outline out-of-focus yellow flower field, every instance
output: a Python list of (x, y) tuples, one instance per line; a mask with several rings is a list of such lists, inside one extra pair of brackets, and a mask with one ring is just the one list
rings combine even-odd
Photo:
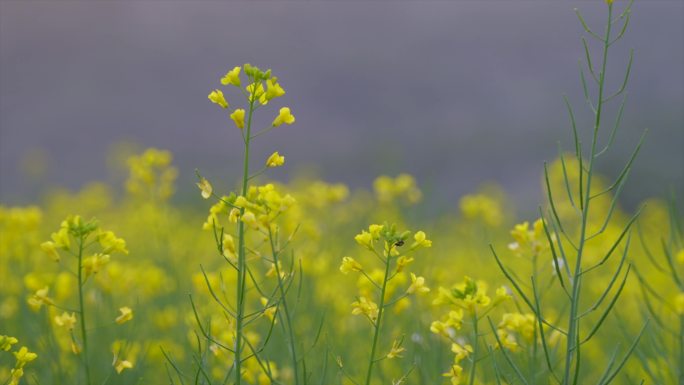
[[(370, 188), (351, 191), (344, 185), (317, 180), (295, 180), (286, 185), (275, 184), (277, 192), (290, 195), (296, 202), (277, 218), (282, 234), (294, 235), (281, 267), (283, 274), (295, 273), (290, 294), (294, 331), (300, 338), (298, 347), (310, 376), (326, 383), (352, 383), (343, 373), (356, 376), (364, 370), (372, 341), (367, 318), (353, 315), (357, 301), (371, 293), (372, 285), (358, 269), (373, 277), (382, 276), (380, 260), (353, 239), (371, 223), (396, 223), (399, 228), (419, 229), (427, 233), (432, 245), (417, 251), (389, 283), (388, 298), (401, 298), (386, 309), (386, 335), (379, 341), (379, 354), (390, 354), (396, 340), (405, 351), (379, 362), (379, 383), (391, 383), (413, 368), (409, 383), (441, 383), (457, 355), (464, 355), (462, 367), (469, 367), (461, 346), (473, 345), (472, 323), (467, 310), (475, 306), (480, 314), (481, 337), (493, 349), (486, 365), (495, 359), (503, 372), (510, 374), (487, 322), (490, 318), (510, 355), (527, 374), (544, 371), (534, 315), (523, 304), (497, 266), (488, 245), (490, 241), (505, 265), (523, 281), (536, 271), (544, 313), (551, 318), (568, 312), (563, 292), (552, 286), (556, 274), (545, 235), (537, 218), (516, 218), (514, 205), (498, 187), (490, 185), (461, 198), (438, 218), (418, 220), (425, 198), (411, 176), (403, 174), (396, 177), (380, 176)], [(76, 323), (65, 316), (79, 317), (73, 236), (69, 250), (42, 251), (41, 246), (48, 239), (60, 244), (60, 223), (75, 212), (85, 221), (97, 217), (97, 229), (88, 241), (83, 299), (87, 308), (91, 374), (95, 383), (169, 383), (167, 372), (180, 383), (164, 354), (171, 358), (192, 384), (200, 361), (211, 383), (222, 383), (232, 364), (232, 356), (218, 347), (218, 343), (230, 346), (235, 326), (212, 296), (234, 297), (236, 274), (216, 248), (206, 212), (170, 205), (175, 174), (169, 152), (151, 149), (129, 161), (131, 172), (126, 197), (115, 198), (110, 186), (95, 182), (76, 192), (56, 192), (38, 206), (0, 208), (1, 299), (0, 322), (3, 333), (20, 340), (12, 349), (24, 345), (39, 356), (24, 367), (28, 384), (34, 376), (43, 383), (70, 383), (80, 376), (82, 343)], [(683, 310), (681, 291), (657, 270), (666, 268), (660, 236), (671, 231), (667, 203), (657, 200), (647, 201), (632, 237), (627, 262), (647, 282), (643, 286), (632, 273), (600, 334), (584, 350), (587, 378), (598, 376), (615, 348), (628, 346), (649, 315), (643, 292), (651, 290), (664, 301), (651, 303), (667, 328), (677, 329)], [(247, 290), (246, 313), (256, 313), (244, 336), (257, 346), (272, 332), (271, 340), (262, 353), (278, 381), (292, 384), (293, 372), (279, 323), (271, 324), (272, 313), (255, 290)], [(652, 324), (635, 356), (626, 365), (624, 378), (640, 379), (646, 370), (665, 373), (673, 370), (676, 351), (655, 349), (654, 341), (667, 336)], [(253, 246), (246, 259), (256, 282), (270, 294), (278, 284), (262, 234), (249, 232)], [(595, 264), (618, 237), (631, 214), (618, 209), (605, 232), (587, 243), (587, 264)], [(609, 283), (621, 257), (616, 255), (588, 276), (583, 288), (588, 298), (581, 304), (587, 311)], [(452, 288), (465, 288), (476, 284), (475, 304), (455, 305), (448, 297)], [(247, 359), (243, 375), (248, 383), (270, 383), (259, 363)], [(598, 230), (612, 200), (608, 193), (596, 205), (596, 215), (588, 227)], [(403, 296), (412, 286), (411, 274), (422, 277), (431, 291)], [(558, 191), (563, 191), (561, 164), (551, 164), (551, 176)], [(9, 378), (12, 365), (8, 351), (3, 358), (0, 378)], [(553, 350), (562, 348), (558, 334), (548, 328), (546, 337)], [(672, 249), (675, 269), (682, 270), (684, 251)], [(494, 381), (491, 366), (478, 373), (480, 383)], [(213, 207), (211, 216), (228, 223), (228, 213)], [(561, 218), (572, 213), (567, 201), (558, 207)], [(107, 243), (108, 234), (126, 241), (119, 246)], [(675, 348), (675, 339), (661, 340), (665, 349)], [(198, 320), (213, 341), (204, 339)], [(597, 311), (587, 317), (595, 322), (601, 314)], [(658, 264), (650, 263), (646, 246)], [(342, 261), (351, 257), (358, 265)], [(227, 259), (232, 246), (225, 245)]]
[[(619, 198), (641, 142), (618, 175), (600, 176), (593, 166), (612, 147), (614, 130), (605, 144), (597, 137), (611, 126), (600, 119), (604, 105), (624, 91), (624, 85), (611, 95), (604, 82), (608, 47), (621, 38), (629, 20), (630, 4), (619, 14), (607, 0), (608, 25), (603, 36), (595, 33), (579, 18), (587, 33), (599, 40), (604, 54), (591, 63), (587, 49), (587, 78), (596, 82), (597, 96), (587, 96), (595, 120), (581, 133), (568, 102), (575, 145), (544, 167), (538, 183), (544, 197), (537, 215), (522, 218), (503, 189), (491, 183), (455, 200), (435, 216), (425, 215), (431, 200), (410, 174), (378, 176), (370, 186), (356, 189), (324, 179), (296, 178), (286, 183), (272, 182), (269, 176), (286, 165), (286, 156), (276, 151), (266, 159), (251, 159), (250, 150), (261, 135), (296, 123), (295, 111), (278, 104), (286, 92), (272, 72), (247, 64), (229, 70), (207, 97), (226, 118), (231, 134), (244, 140), (244, 173), (228, 183), (236, 183), (233, 192), (215, 189), (221, 183), (197, 170), (197, 205), (173, 203), (178, 174), (169, 151), (151, 148), (129, 157), (124, 164), (129, 175), (123, 187), (94, 182), (75, 192), (55, 191), (33, 206), (0, 206), (0, 384), (486, 384), (682, 383), (684, 354), (684, 238), (676, 199), (649, 199), (632, 211), (623, 209)], [(577, 137), (590, 137), (589, 145)]]

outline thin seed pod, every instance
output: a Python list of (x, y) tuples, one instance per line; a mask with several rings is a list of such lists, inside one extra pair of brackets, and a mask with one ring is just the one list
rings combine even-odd
[[(539, 208), (540, 213), (540, 217), (542, 221), (543, 227), (545, 233), (552, 253), (553, 261), (553, 265), (562, 288), (568, 296), (570, 295), (566, 287), (560, 270), (560, 266), (559, 262), (553, 242), (545, 220), (541, 211), (541, 208)], [(564, 262), (567, 264), (567, 261)]]
[(609, 136), (608, 142), (603, 149), (596, 154), (596, 158), (600, 156), (608, 150), (612, 145), (614, 141), (617, 131), (622, 119), (624, 108), (627, 98), (627, 94), (625, 94), (619, 108), (613, 127)]
[(621, 283), (615, 295), (612, 299), (603, 313), (600, 317), (598, 321), (585, 338), (585, 339), (581, 341), (580, 345), (585, 343), (589, 341), (596, 333), (603, 324), (606, 318), (610, 312), (620, 296), (628, 278), (631, 267), (631, 265), (628, 265), (627, 270)]
[(560, 384), (560, 380), (555, 374), (549, 353), (542, 322), (541, 313), (542, 315), (540, 300), (538, 295), (535, 280), (533, 276), (531, 280), (535, 302), (536, 307), (535, 316), (537, 320), (537, 326), (539, 329), (539, 334), (541, 338), (542, 346), (544, 352), (545, 360), (548, 369), (554, 379)]
[(629, 358), (636, 347), (641, 337), (649, 324), (649, 320), (647, 320), (639, 333), (626, 353), (622, 360), (618, 366), (604, 381), (603, 377), (599, 383), (601, 385), (607, 385), (617, 376), (619, 372), (626, 363)]
[(513, 361), (506, 351), (497, 333), (493, 323), (490, 317), (487, 317), (491, 329), (499, 347), (506, 360), (509, 364), (514, 370), (517, 376), (523, 384), (528, 384), (528, 382), (520, 369)]
[(607, 97), (604, 101), (604, 103), (606, 103), (618, 96), (624, 92), (627, 85), (630, 74), (633, 61), (633, 49), (631, 49), (628, 63), (625, 75), (625, 77), (621, 86), (615, 93)]
[(628, 237), (625, 248), (624, 247), (623, 255), (619, 263), (618, 267), (616, 271), (613, 275), (608, 285), (602, 294), (592, 306), (583, 313), (578, 316), (581, 318), (598, 309), (598, 308), (605, 299), (616, 281), (623, 266), (626, 259), (627, 253), (629, 246), (631, 234), (630, 233), (630, 237)]

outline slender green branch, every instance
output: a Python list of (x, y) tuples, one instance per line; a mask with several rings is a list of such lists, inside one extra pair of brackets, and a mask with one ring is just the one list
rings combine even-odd
[[(599, 75), (598, 93), (593, 132), (587, 175), (586, 185), (579, 238), (579, 242), (573, 277), (570, 313), (568, 317), (568, 337), (566, 343), (566, 351), (563, 384), (575, 383), (578, 379), (578, 370), (580, 351), (580, 347), (578, 343), (578, 321), (577, 316), (580, 299), (580, 290), (582, 278), (582, 260), (586, 238), (590, 208), (591, 188), (594, 168), (598, 134), (600, 128), (603, 109), (603, 96), (605, 85), (605, 78), (611, 29), (611, 23), (613, 6), (611, 2), (608, 6), (608, 15), (604, 38), (599, 39), (603, 42), (603, 50), (601, 68)], [(579, 18), (583, 26), (589, 32), (581, 15), (577, 12)], [(574, 363), (576, 372), (571, 371)]]
[[(235, 359), (234, 363), (235, 373), (235, 385), (241, 385), (241, 363), (242, 365), (241, 355), (243, 335), (243, 320), (245, 292), (246, 270), (245, 224), (241, 219), (238, 223), (238, 244), (237, 299), (236, 334), (235, 339)], [(250, 139), (253, 115), (256, 98), (256, 88), (249, 98), (248, 118), (246, 126), (244, 159), (243, 164), (243, 174), (241, 190), (241, 194), (245, 196), (248, 190), (250, 151)], [(245, 208), (240, 209), (240, 217), (244, 216)], [(256, 83), (256, 78), (252, 78), (253, 83)]]
[(278, 256), (279, 252), (276, 248), (272, 231), (270, 225), (268, 231), (271, 250), (273, 256), (276, 275), (281, 298), (280, 301), (282, 303), (287, 325), (286, 326), (289, 337), (289, 345), (293, 368), (295, 384), (299, 384), (299, 371), (298, 366), (299, 366), (296, 352), (295, 339), (292, 323), (292, 319), (287, 302), (286, 293), (281, 275)]
[(491, 319), (487, 317), (490, 327), (502, 354), (511, 367), (514, 369), (515, 373), (522, 383), (527, 385), (528, 383), (521, 371), (515, 363), (507, 352), (496, 331), (496, 329)]
[(370, 385), (371, 381), (372, 373), (375, 362), (375, 356), (380, 333), (382, 317), (384, 310), (384, 303), (387, 286), (388, 278), (390, 271), (390, 253), (388, 250), (384, 259), (385, 265), (385, 273), (383, 279), (383, 284), (381, 290), (381, 294), (379, 302), (378, 315), (374, 323), (374, 334), (370, 357), (366, 377), (365, 384)]
[(473, 385), (475, 382), (475, 377), (477, 361), (476, 362), (478, 351), (479, 336), (478, 333), (478, 319), (477, 314), (475, 308), (472, 311), (473, 335), (473, 341), (472, 364), (470, 368), (468, 382), (469, 385)]
[(83, 358), (86, 380), (87, 385), (91, 385), (91, 380), (88, 349), (88, 340), (86, 326), (86, 320), (84, 300), (84, 288), (83, 271), (84, 269), (83, 262), (84, 240), (83, 235), (79, 235), (78, 242), (78, 283), (79, 305), (80, 325), (82, 342), (83, 344)]

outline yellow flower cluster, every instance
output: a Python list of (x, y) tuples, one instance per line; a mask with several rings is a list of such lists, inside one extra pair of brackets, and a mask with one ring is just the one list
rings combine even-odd
[(415, 179), (410, 174), (401, 174), (394, 178), (387, 176), (381, 176), (375, 179), (373, 185), (376, 196), (379, 201), (385, 203), (391, 203), (397, 201), (403, 201), (412, 204), (419, 202), (422, 197), (422, 192), (417, 186)]
[(9, 257), (23, 255), (27, 254), (32, 249), (38, 238), (38, 230), (42, 220), (43, 214), (40, 208), (34, 206), (20, 207), (7, 207), (0, 205), (0, 238), (0, 255)]
[[(244, 141), (244, 171), (239, 192), (225, 195), (215, 193), (213, 185), (198, 173), (198, 188), (203, 199), (215, 199), (203, 228), (213, 230), (214, 245), (204, 245), (207, 234), (192, 226), (203, 219), (184, 209), (156, 204), (172, 196), (176, 175), (169, 152), (152, 149), (130, 160), (129, 196), (117, 201), (106, 185), (94, 185), (77, 194), (55, 193), (42, 208), (0, 208), (0, 256), (10, 255), (0, 267), (0, 324), (17, 328), (49, 363), (35, 373), (57, 383), (100, 383), (116, 372), (126, 384), (168, 370), (170, 378), (188, 379), (189, 367), (196, 380), (207, 383), (294, 384), (305, 382), (334, 354), (340, 370), (338, 378), (321, 378), (322, 383), (434, 382), (440, 372), (453, 385), (512, 381), (546, 383), (565, 370), (563, 383), (582, 383), (602, 375), (605, 382), (650, 376), (653, 383), (673, 383), (679, 345), (660, 335), (682, 335), (684, 308), (681, 273), (684, 256), (680, 218), (659, 213), (636, 222), (623, 212), (617, 199), (624, 173), (613, 186), (593, 173), (597, 153), (576, 142), (576, 156), (590, 155), (587, 160), (551, 164), (544, 180), (551, 185), (547, 196), (553, 212), (552, 231), (565, 236), (556, 243), (564, 261), (576, 262), (576, 269), (537, 269), (537, 257), (550, 257), (547, 232), (542, 221), (519, 223), (508, 233), (513, 210), (496, 189), (484, 189), (460, 199), (461, 216), (446, 215), (430, 222), (439, 239), (429, 266), (413, 253), (434, 246), (424, 231), (398, 231), (412, 214), (404, 205), (418, 202), (423, 195), (410, 175), (377, 178), (373, 191), (351, 191), (344, 185), (302, 179), (288, 185), (252, 183), (265, 172), (286, 162), (278, 151), (250, 166), (250, 145), (257, 136), (296, 121), (289, 107), (276, 106), (264, 123), (253, 112), (272, 107), (286, 92), (272, 72), (247, 64), (230, 69), (207, 97)], [(657, 329), (646, 329), (637, 351), (644, 368), (611, 361), (605, 370), (605, 347), (615, 345), (615, 336), (639, 331), (642, 313), (651, 316)], [(13, 369), (0, 367), (0, 378), (14, 385), (24, 376), (24, 367), (38, 357), (13, 337), (0, 335), (0, 351), (13, 353), (16, 363)], [(42, 244), (42, 217), (53, 219), (75, 210), (108, 219), (129, 242), (76, 215), (70, 217)], [(482, 237), (506, 243), (516, 256), (533, 257), (531, 286), (526, 269), (527, 258), (514, 258), (503, 263), (482, 254)], [(408, 351), (403, 338), (410, 334), (416, 363), (435, 362), (447, 369), (431, 374), (397, 361)], [(365, 382), (351, 378), (359, 370), (354, 359), (344, 368), (341, 357), (363, 356), (369, 346)], [(509, 308), (503, 302), (512, 297), (506, 286), (491, 292), (486, 284), (502, 280), (501, 269), (519, 297)], [(378, 217), (390, 218), (401, 225), (371, 224), (354, 237), (356, 243), (345, 241), (360, 224)], [(431, 294), (427, 281), (440, 288), (428, 302), (444, 307), (423, 311), (418, 296)], [(539, 350), (547, 326), (550, 347), (565, 339), (564, 349)], [(117, 340), (112, 331), (138, 332), (133, 340)], [(621, 319), (607, 317), (620, 294)], [(452, 285), (454, 271), (478, 276)], [(223, 87), (235, 87), (243, 105), (237, 106)], [(608, 16), (609, 24), (629, 19), (629, 5), (619, 17)], [(601, 325), (604, 332), (619, 322), (620, 332), (593, 336)], [(21, 300), (28, 294), (28, 306), (41, 313), (27, 315)], [(219, 253), (226, 261), (206, 261), (211, 253)], [(544, 313), (523, 313), (526, 305), (538, 312), (543, 301)], [(434, 340), (445, 340), (443, 349), (433, 347)], [(611, 96), (596, 103), (596, 114)], [(372, 325), (372, 337), (358, 329), (367, 327)], [(604, 43), (613, 44), (608, 26)], [(449, 345), (452, 359), (442, 360)], [(128, 244), (136, 253), (128, 259)], [(340, 284), (352, 278), (356, 286)], [(594, 337), (600, 344), (584, 344)], [(113, 361), (101, 359), (111, 353)]]
[[(223, 196), (210, 208), (210, 212), (203, 226), (204, 229), (212, 229), (215, 223), (220, 228), (221, 216), (226, 216), (230, 222), (235, 223), (242, 221), (251, 228), (257, 230), (267, 230), (274, 219), (286, 211), (296, 203), (295, 198), (289, 194), (283, 194), (278, 191), (273, 183), (260, 186), (250, 186), (246, 196)], [(224, 248), (234, 251), (235, 247), (232, 237), (228, 238), (224, 238), (225, 244)], [(240, 212), (244, 209), (244, 213)]]
[[(34, 360), (38, 357), (36, 353), (29, 351), (27, 347), (23, 346), (18, 350), (11, 353), (15, 356), (15, 366), (10, 370), (10, 379), (4, 379), (8, 385), (18, 385), (21, 379), (24, 375), (24, 368), (26, 364)], [(18, 339), (10, 336), (0, 335), (0, 351), (4, 351), (7, 352), (11, 350), (12, 346), (18, 343)]]
[(270, 155), (266, 162), (266, 166), (272, 168), (279, 167), (285, 164), (285, 157), (280, 155), (278, 152), (275, 152), (271, 155)]
[(452, 343), (451, 350), (454, 354), (454, 362), (451, 366), (448, 372), (444, 373), (443, 376), (449, 378), (450, 383), (453, 385), (457, 385), (461, 384), (462, 378), (463, 368), (460, 362), (469, 357), (474, 351), (473, 347), (468, 344), (463, 345), (456, 343)]
[(72, 239), (81, 241), (90, 235), (95, 233), (95, 239), (100, 246), (101, 250), (84, 259), (83, 264), (87, 277), (100, 271), (101, 268), (109, 262), (110, 254), (117, 253), (128, 254), (125, 240), (119, 238), (111, 231), (106, 231), (99, 229), (96, 221), (92, 220), (88, 222), (84, 222), (81, 216), (68, 216), (61, 224), (59, 230), (51, 235), (52, 240), (43, 242), (40, 246), (43, 252), (56, 262), (60, 262), (61, 258), (59, 250), (70, 252), (72, 248)]
[[(112, 254), (128, 254), (127, 244), (125, 240), (116, 236), (114, 232), (102, 229), (96, 220), (85, 221), (81, 216), (73, 215), (63, 220), (58, 231), (52, 233), (51, 240), (43, 242), (41, 246), (42, 251), (61, 265), (65, 265), (67, 261), (62, 261), (62, 255), (67, 255), (74, 258), (73, 267), (66, 265), (67, 271), (74, 272), (75, 279), (68, 275), (58, 275), (55, 284), (60, 304), (49, 296), (49, 286), (45, 286), (38, 289), (28, 299), (28, 305), (35, 311), (39, 311), (44, 305), (48, 307), (48, 314), (53, 314), (52, 318), (56, 327), (66, 329), (69, 342), (63, 343), (65, 335), (57, 335), (60, 345), (69, 345), (73, 354), (87, 353), (87, 338), (84, 314), (86, 310), (84, 298), (86, 292), (84, 288), (89, 279), (103, 270), (105, 266), (109, 264)], [(72, 308), (68, 303), (74, 301), (69, 298), (71, 293), (78, 291), (78, 311), (64, 311), (60, 314), (55, 314), (53, 308), (62, 309)], [(133, 316), (132, 310), (128, 307), (122, 307), (120, 316), (115, 319), (116, 324), (120, 324), (131, 320)], [(80, 320), (80, 341), (74, 332)], [(120, 365), (127, 365), (124, 363), (115, 364), (119, 373)], [(34, 277), (26, 276), (27, 281)]]
[[(423, 231), (416, 232), (413, 236), (414, 241), (410, 246), (406, 244), (411, 235), (410, 231), (399, 232), (396, 225), (384, 224), (371, 224), (368, 228), (355, 236), (355, 240), (358, 245), (369, 251), (382, 262), (384, 269), (374, 269), (369, 272), (365, 271), (363, 265), (351, 257), (343, 257), (339, 269), (344, 275), (353, 272), (360, 273), (359, 282), (360, 295), (357, 300), (351, 304), (353, 315), (364, 315), (374, 327), (374, 337), (370, 355), (367, 382), (370, 381), (373, 367), (377, 361), (385, 358), (389, 359), (400, 358), (405, 349), (401, 346), (402, 340), (394, 341), (389, 351), (380, 358), (376, 358), (376, 352), (385, 308), (393, 305), (397, 312), (406, 308), (410, 303), (409, 296), (416, 294), (426, 294), (431, 290), (426, 286), (424, 277), (410, 273), (410, 283), (406, 289), (398, 295), (394, 294), (399, 285), (404, 285), (407, 280), (402, 271), (414, 259), (407, 255), (419, 249), (432, 247), (432, 243)], [(377, 300), (372, 299), (375, 295)]]
[(133, 156), (128, 159), (129, 172), (130, 172), (126, 185), (128, 192), (138, 198), (147, 200), (152, 199), (166, 200), (172, 196), (174, 192), (174, 183), (177, 177), (178, 173), (177, 169), (171, 165), (172, 159), (172, 154), (168, 151), (151, 148), (138, 156)]
[[(225, 86), (233, 86), (242, 89), (245, 93), (247, 101), (250, 105), (250, 111), (256, 101), (261, 105), (266, 105), (272, 100), (285, 95), (285, 91), (278, 81), (278, 78), (271, 74), (271, 70), (263, 71), (257, 67), (246, 63), (243, 67), (237, 66), (230, 70), (220, 80), (221, 84)], [(272, 123), (271, 127), (277, 127), (283, 124), (291, 125), (295, 122), (295, 118), (288, 107), (282, 107)], [(229, 104), (223, 92), (218, 89), (214, 89), (209, 93), (208, 98), (211, 102), (218, 105), (224, 109), (229, 108)], [(230, 116), (238, 129), (244, 129), (245, 125), (245, 117), (246, 113), (245, 109), (239, 108), (233, 111)], [(248, 77), (249, 84), (242, 88), (242, 81), (240, 76), (244, 68), (244, 74)]]
[[(440, 287), (437, 296), (433, 301), (433, 305), (446, 305), (451, 309), (440, 319), (433, 321), (430, 327), (430, 331), (450, 341), (452, 354), (454, 352), (454, 360), (448, 371), (442, 375), (448, 378), (452, 385), (460, 385), (464, 377), (463, 373), (464, 369), (462, 361), (473, 356), (470, 364), (473, 369), (477, 361), (476, 350), (479, 345), (480, 333), (478, 329), (478, 324), (481, 317), (510, 297), (505, 287), (497, 288), (493, 301), (487, 294), (487, 284), (483, 281), (476, 281), (466, 276), (464, 281), (451, 287), (451, 289)], [(471, 321), (470, 324), (473, 334), (470, 344), (464, 342), (463, 338), (458, 335), (463, 327), (466, 314)]]
[(500, 201), (491, 195), (482, 193), (483, 194), (465, 195), (460, 200), (460, 208), (462, 213), (465, 218), (473, 220), (480, 220), (487, 225), (493, 227), (497, 227), (501, 225), (503, 221), (503, 211)]
[[(273, 184), (268, 184), (261, 186), (251, 186), (246, 196), (238, 196), (233, 200), (232, 205), (234, 206), (229, 214), (229, 218), (233, 222), (240, 220), (253, 229), (268, 229), (274, 219), (294, 205), (297, 201), (289, 194), (282, 194), (278, 192)], [(240, 215), (240, 209), (245, 211)]]
[[(141, 349), (140, 345), (137, 343), (132, 343), (122, 340), (115, 340), (112, 344), (111, 349), (114, 359), (113, 357), (112, 365), (117, 374), (121, 374), (124, 370), (133, 368), (138, 355)], [(121, 357), (126, 354), (126, 359)]]
[[(483, 281), (475, 281), (469, 277), (465, 277), (464, 281), (455, 285), (450, 289), (439, 287), (438, 295), (433, 302), (434, 305), (453, 305), (471, 312), (488, 307), (492, 303), (492, 299), (487, 295), (487, 284)], [(507, 291), (504, 287), (500, 287), (496, 291), (495, 299), (493, 305), (497, 305), (508, 297)]]
[(528, 342), (533, 342), (537, 325), (536, 317), (530, 313), (504, 313), (497, 329), (497, 334), (503, 347), (514, 352), (519, 350), (520, 348), (519, 342), (521, 338)]
[(545, 233), (543, 219), (537, 219), (534, 223), (531, 230), (528, 221), (515, 225), (514, 228), (509, 232), (515, 241), (509, 244), (508, 248), (514, 252), (517, 256), (523, 256), (538, 255), (543, 252), (549, 250), (549, 246), (548, 239)]
[(352, 303), (352, 315), (363, 315), (367, 317), (372, 323), (376, 322), (378, 317), (379, 311), (378, 305), (375, 302), (363, 296), (356, 301)]

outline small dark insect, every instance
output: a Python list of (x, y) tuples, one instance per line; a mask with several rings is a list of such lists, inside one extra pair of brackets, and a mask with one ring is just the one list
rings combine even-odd
[(396, 242), (395, 245), (395, 246), (399, 247), (404, 245), (404, 240), (400, 240)]

